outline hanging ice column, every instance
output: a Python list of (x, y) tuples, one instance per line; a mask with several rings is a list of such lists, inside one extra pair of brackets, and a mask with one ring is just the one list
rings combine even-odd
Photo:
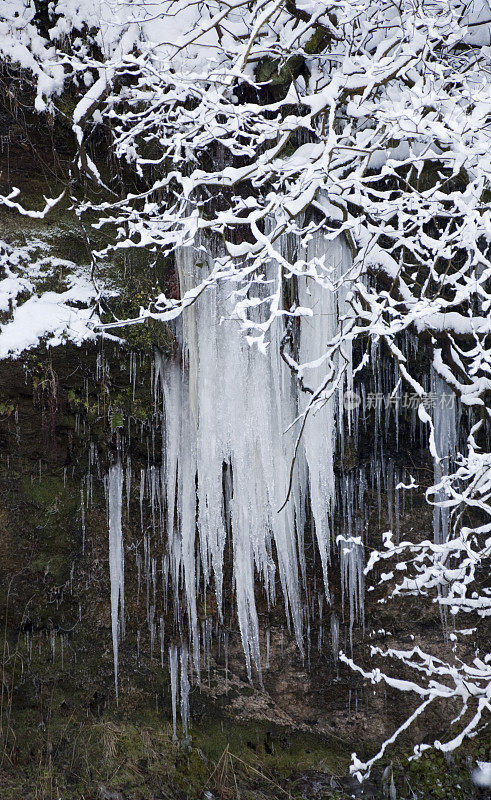
[[(228, 528), (232, 538), (235, 588), (238, 617), (248, 672), (252, 662), (260, 669), (258, 621), (254, 595), (255, 571), (259, 572), (270, 602), (275, 600), (273, 541), (276, 547), (280, 580), (298, 642), (302, 647), (302, 632), (294, 510), (291, 503), (281, 514), (277, 513), (285, 498), (292, 435), (283, 436), (283, 432), (294, 417), (296, 406), (292, 376), (283, 368), (277, 347), (272, 345), (267, 358), (252, 350), (240, 333), (237, 321), (231, 319), (234, 304), (231, 285), (223, 285), (206, 292), (184, 318), (183, 331), (184, 372), (179, 376), (179, 368), (162, 359), (160, 366), (164, 392), (165, 440), (165, 488), (167, 529), (170, 541), (172, 580), (177, 591), (179, 576), (183, 577), (196, 662), (198, 636), (196, 616), (195, 522), (197, 518), (203, 579), (206, 585), (213, 576), (219, 609), (221, 614), (224, 549)], [(190, 249), (177, 254), (182, 291), (200, 281), (202, 270), (195, 265), (199, 257)], [(177, 510), (178, 531), (174, 529), (174, 506)]]
[[(455, 457), (457, 448), (457, 412), (455, 395), (439, 375), (432, 368), (431, 375), (431, 385), (433, 405), (433, 417), (435, 444), (438, 459), (434, 459), (434, 485), (441, 483), (445, 476), (449, 474), (452, 461)], [(449, 509), (442, 504), (448, 497), (447, 490), (443, 487), (434, 494), (433, 502), (436, 503), (433, 514), (433, 524), (434, 542), (438, 544), (444, 543), (448, 539), (450, 518)]]
[[(335, 342), (342, 325), (341, 318), (347, 311), (345, 286), (336, 289), (336, 284), (351, 264), (351, 256), (345, 240), (338, 236), (334, 241), (327, 241), (322, 232), (316, 232), (307, 246), (306, 259), (315, 268), (318, 278), (298, 278), (298, 294), (300, 306), (312, 309), (312, 316), (302, 318), (299, 353), (299, 360), (303, 367), (303, 376), (306, 384), (314, 391), (325, 385), (325, 391), (320, 394), (307, 419), (303, 433), (303, 450), (308, 472), (307, 479), (312, 517), (327, 591), (327, 568), (331, 546), (331, 516), (335, 493), (334, 459), (336, 418), (342, 421), (342, 397), (344, 388), (351, 388), (352, 373), (351, 362), (351, 346), (345, 343), (342, 349), (336, 347), (330, 353), (328, 345)], [(328, 394), (334, 378), (341, 369), (344, 373), (337, 389), (328, 399), (323, 399), (323, 394)], [(301, 408), (305, 408), (311, 397), (299, 398)], [(325, 382), (330, 374), (331, 382)]]
[[(327, 569), (331, 548), (331, 520), (335, 496), (334, 454), (337, 432), (342, 448), (344, 444), (344, 423), (351, 429), (358, 407), (353, 401), (352, 386), (352, 347), (348, 336), (343, 339), (349, 328), (353, 313), (347, 301), (348, 285), (343, 279), (351, 265), (351, 255), (345, 239), (339, 237), (328, 243), (321, 231), (317, 232), (307, 246), (306, 259), (316, 271), (318, 278), (299, 278), (299, 304), (312, 309), (312, 317), (302, 317), (299, 356), (305, 381), (314, 391), (326, 385), (309, 415), (303, 433), (303, 450), (308, 471), (308, 485), (312, 518), (327, 588)], [(364, 549), (360, 527), (360, 519), (355, 517), (360, 505), (355, 495), (359, 492), (363, 503), (363, 482), (355, 486), (351, 475), (342, 475), (340, 488), (342, 525), (338, 537), (343, 607), (349, 604), (350, 642), (355, 620), (364, 621)], [(348, 408), (344, 408), (344, 393), (350, 402)], [(337, 390), (332, 394), (332, 385), (337, 379)], [(339, 638), (339, 629), (336, 636), (332, 630), (333, 642)], [(325, 381), (330, 374), (331, 381)]]
[(109, 559), (111, 598), (111, 619), (116, 699), (118, 703), (118, 668), (120, 635), (124, 630), (124, 553), (122, 535), (122, 503), (123, 471), (120, 461), (110, 467), (108, 475), (108, 500), (109, 522)]
[[(327, 587), (327, 565), (329, 554), (329, 519), (334, 499), (334, 417), (337, 400), (328, 401), (309, 419), (296, 467), (290, 500), (279, 514), (287, 492), (296, 427), (284, 433), (308, 401), (280, 356), (279, 345), (283, 331), (279, 321), (266, 355), (249, 347), (234, 315), (234, 287), (228, 282), (207, 290), (183, 315), (183, 367), (164, 358), (158, 359), (165, 410), (163, 491), (171, 577), (176, 595), (184, 587), (196, 670), (198, 666), (197, 583), (195, 536), (198, 529), (202, 581), (205, 586), (213, 579), (221, 614), (224, 549), (227, 535), (231, 535), (237, 613), (248, 673), (254, 664), (260, 673), (259, 628), (254, 592), (256, 576), (261, 580), (269, 602), (275, 602), (275, 576), (277, 568), (288, 617), (301, 650), (303, 646), (302, 613), (299, 571), (304, 575), (303, 533), (306, 501), (310, 495), (313, 519)], [(301, 278), (301, 304), (311, 307), (314, 315), (301, 324), (301, 360), (311, 362), (324, 355), (327, 342), (337, 333), (340, 303), (331, 289)], [(318, 232), (309, 247), (308, 259), (318, 258), (332, 283), (350, 264), (350, 251), (340, 239), (331, 242)], [(207, 267), (201, 253), (190, 248), (178, 251), (177, 260), (182, 293), (199, 283)], [(326, 371), (326, 364), (320, 364), (305, 378), (315, 384), (319, 375)], [(276, 265), (271, 264), (271, 277), (277, 272)], [(286, 239), (282, 245), (292, 247), (292, 240)]]

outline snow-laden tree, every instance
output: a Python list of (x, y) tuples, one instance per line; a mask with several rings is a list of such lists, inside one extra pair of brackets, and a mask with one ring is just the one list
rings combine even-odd
[[(235, 296), (234, 313), (250, 345), (263, 351), (274, 345), (273, 330), (282, 325), (281, 354), (309, 400), (296, 422), (297, 444), (292, 453), (292, 475), (305, 421), (342, 388), (361, 393), (364, 372), (381, 349), (393, 361), (397, 384), (415, 397), (419, 419), (428, 429), (429, 450), (435, 466), (435, 484), (426, 494), (447, 521), (420, 541), (397, 541), (390, 531), (381, 550), (372, 553), (364, 573), (386, 560), (397, 561), (403, 579), (395, 581), (392, 596), (424, 595), (441, 606), (443, 617), (470, 620), (449, 633), (455, 640), (487, 622), (491, 601), (484, 577), (491, 550), (491, 461), (489, 457), (491, 296), (490, 292), (491, 12), (487, 0), (358, 0), (261, 0), (143, 1), (61, 0), (49, 4), (8, 0), (0, 11), (0, 50), (4, 59), (30, 76), (36, 94), (35, 109), (57, 115), (62, 93), (69, 90), (76, 99), (71, 121), (77, 144), (70, 187), (79, 216), (98, 215), (97, 227), (117, 232), (109, 247), (93, 254), (94, 264), (115, 252), (137, 247), (169, 257), (183, 248), (196, 248), (196, 259), (212, 240), (218, 257), (178, 299), (161, 294), (130, 323), (174, 319), (214, 285), (228, 283)], [(438, 697), (461, 701), (460, 726), (450, 742), (434, 744), (447, 751), (477, 732), (491, 706), (491, 658), (476, 651), (474, 659), (448, 663), (416, 647), (408, 651), (374, 649), (373, 656), (391, 661), (396, 678), (377, 667), (367, 672), (345, 655), (344, 659), (367, 678), (417, 695), (422, 702), (384, 748)], [(438, 421), (428, 410), (429, 384), (410, 367), (405, 344), (409, 337), (430, 353), (432, 380), (443, 382), (470, 419), (466, 447), (454, 455), (439, 450)], [(298, 319), (313, 313), (301, 303), (297, 282), (306, 278), (322, 292), (342, 296), (342, 318), (320, 357), (303, 363), (294, 339)], [(353, 254), (350, 266), (339, 275), (309, 244), (320, 230), (327, 241), (344, 235)], [(104, 127), (121, 170), (112, 176), (86, 145), (92, 130)], [(77, 201), (75, 187), (81, 176), (98, 187), (100, 202)], [(397, 676), (399, 664), (415, 672), (414, 682)], [(361, 776), (372, 762), (354, 761), (353, 770)], [(2, 201), (24, 211), (14, 192)], [(131, 177), (131, 191), (125, 190), (121, 174)]]

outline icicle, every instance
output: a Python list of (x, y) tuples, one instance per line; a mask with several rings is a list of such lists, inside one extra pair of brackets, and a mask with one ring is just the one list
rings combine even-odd
[[(439, 484), (445, 476), (449, 474), (452, 461), (455, 456), (457, 448), (457, 419), (455, 397), (451, 390), (439, 375), (432, 368), (431, 375), (431, 386), (433, 406), (433, 418), (435, 438), (435, 444), (439, 459), (434, 461), (434, 484)], [(449, 537), (449, 509), (435, 504), (433, 515), (433, 530), (435, 543), (444, 543)], [(449, 497), (444, 487), (443, 487), (435, 493), (433, 502), (442, 503)]]
[[(400, 500), (399, 489), (395, 488), (394, 491), (394, 507), (395, 529), (395, 540), (398, 544), (400, 540)], [(399, 471), (396, 467), (394, 481), (394, 487), (396, 487), (400, 484), (399, 475)]]
[(120, 461), (110, 467), (108, 477), (109, 538), (109, 560), (111, 595), (111, 620), (116, 700), (118, 704), (118, 667), (120, 635), (124, 633), (124, 555), (121, 519), (122, 507), (123, 471)]
[(80, 507), (81, 511), (81, 519), (82, 541), (82, 556), (85, 552), (86, 529), (85, 516), (84, 490), (83, 487), (83, 480), (82, 478), (81, 495), (81, 503)]
[(331, 615), (330, 626), (331, 630), (331, 634), (332, 652), (334, 664), (337, 670), (338, 661), (339, 657), (339, 627), (340, 629), (339, 619), (338, 615), (334, 611)]
[(175, 740), (177, 737), (177, 706), (178, 684), (178, 657), (177, 648), (175, 645), (171, 645), (169, 649), (169, 660), (170, 672), (171, 694), (173, 727), (173, 734)]
[(343, 609), (347, 598), (349, 602), (350, 618), (350, 642), (352, 645), (352, 633), (355, 619), (363, 623), (364, 617), (364, 550), (362, 538), (363, 522), (361, 511), (366, 483), (364, 479), (360, 481), (358, 497), (354, 490), (353, 476), (349, 474), (344, 476), (341, 485), (342, 510), (344, 521), (344, 534), (338, 537), (339, 544), (341, 575), (342, 603)]
[(155, 623), (155, 605), (151, 603), (149, 610), (149, 615), (148, 622), (150, 637), (150, 659), (154, 658), (153, 657), (154, 648), (155, 640), (155, 632), (156, 628)]
[(162, 616), (160, 616), (159, 621), (159, 636), (160, 646), (161, 664), (162, 669), (164, 665), (164, 650), (165, 632), (164, 621)]
[[(330, 522), (331, 500), (334, 494), (334, 470), (333, 466), (334, 436), (334, 416), (335, 398), (333, 397), (310, 412), (303, 433), (303, 448), (308, 469), (311, 511), (320, 554), (326, 588), (328, 592), (327, 568), (330, 549)], [(301, 278), (298, 282), (299, 305), (313, 309), (313, 316), (302, 319), (301, 327), (299, 361), (303, 364), (315, 362), (325, 354), (325, 347), (337, 325), (337, 307), (335, 294), (322, 288), (313, 279)], [(305, 381), (313, 390), (317, 389), (325, 373), (325, 364), (307, 371)], [(307, 258), (319, 257), (320, 242), (317, 236), (309, 246)]]
[(190, 721), (189, 698), (190, 687), (188, 675), (188, 651), (187, 646), (183, 643), (181, 650), (181, 670), (180, 674), (181, 682), (181, 689), (180, 708), (183, 733), (184, 737), (188, 736), (188, 732)]
[(127, 515), (129, 519), (130, 513), (131, 484), (132, 475), (131, 468), (131, 460), (129, 456), (127, 457), (126, 476), (126, 489), (127, 511)]
[[(299, 574), (306, 577), (303, 537), (306, 501), (309, 495), (328, 599), (327, 568), (330, 549), (330, 517), (334, 500), (334, 422), (340, 398), (329, 400), (309, 418), (296, 467), (290, 500), (280, 513), (288, 485), (295, 430), (285, 432), (306, 401), (278, 351), (284, 329), (278, 320), (266, 356), (249, 347), (233, 318), (234, 298), (228, 283), (207, 290), (182, 318), (183, 367), (157, 355), (155, 397), (161, 389), (164, 421), (163, 442), (162, 501), (168, 550), (168, 571), (177, 610), (181, 588), (184, 592), (195, 670), (199, 667), (199, 640), (196, 597), (201, 584), (206, 598), (206, 587), (214, 580), (219, 616), (222, 612), (222, 595), (224, 548), (228, 535), (232, 545), (237, 614), (249, 678), (254, 664), (260, 675), (259, 628), (254, 592), (257, 576), (263, 581), (268, 604), (275, 603), (276, 568), (287, 611), (287, 625), (292, 625), (300, 650), (304, 646)], [(324, 355), (328, 341), (334, 337), (348, 308), (344, 294), (338, 297), (327, 285), (327, 276), (333, 284), (351, 263), (349, 250), (341, 238), (332, 242), (317, 232), (309, 245), (308, 257), (318, 259), (320, 272), (326, 277), (326, 288), (300, 278), (300, 303), (312, 307), (314, 315), (301, 323), (300, 340), (301, 360), (311, 362)], [(176, 258), (182, 293), (194, 285), (204, 275), (203, 254), (189, 248), (178, 251)], [(351, 351), (346, 347), (342, 362), (347, 364), (344, 387), (351, 387)], [(326, 365), (311, 368), (308, 377), (315, 385)], [(153, 494), (154, 479), (150, 485), (152, 518), (160, 499)], [(294, 247), (293, 240), (287, 236), (281, 244), (283, 252)], [(273, 261), (269, 268), (272, 281), (276, 279), (278, 267)], [(349, 425), (357, 425), (357, 414), (350, 415)], [(140, 509), (143, 502), (143, 476), (140, 485)], [(195, 541), (196, 525), (199, 538), (199, 560)], [(264, 285), (264, 296), (271, 289)]]

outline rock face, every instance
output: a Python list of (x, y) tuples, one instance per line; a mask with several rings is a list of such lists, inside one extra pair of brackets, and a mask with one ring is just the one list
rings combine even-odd
[[(166, 545), (159, 525), (162, 452), (162, 406), (156, 399), (155, 348), (161, 360), (177, 363), (175, 334), (164, 326), (148, 326), (137, 332), (123, 329), (119, 343), (106, 339), (48, 347), (43, 342), (18, 356), (0, 361), (0, 612), (3, 626), (0, 775), (6, 800), (29, 798), (207, 798), (349, 797), (361, 790), (346, 777), (351, 751), (370, 752), (407, 716), (398, 696), (376, 691), (339, 662), (337, 649), (353, 650), (363, 664), (367, 644), (440, 642), (440, 653), (446, 652), (437, 610), (421, 600), (409, 607), (380, 604), (381, 593), (368, 594), (364, 624), (351, 624), (348, 602), (342, 608), (342, 581), (337, 564), (328, 566), (335, 616), (331, 616), (323, 591), (323, 570), (307, 521), (304, 655), (288, 627), (282, 601), (272, 607), (262, 589), (256, 588), (262, 679), (255, 670), (249, 682), (236, 614), (232, 570), (233, 554), (225, 547), (222, 621), (213, 592), (206, 591), (197, 598), (196, 616), (200, 642), (200, 675), (182, 648), (185, 607), (174, 604), (167, 584)], [(4, 237), (11, 245), (44, 247), (45, 267), (28, 293), (66, 292), (72, 263), (84, 263), (84, 238), (65, 206), (58, 217), (21, 228), (12, 214), (3, 211)], [(463, 754), (443, 771), (436, 757), (417, 762), (406, 773), (394, 765), (396, 786), (402, 797), (475, 797)], [(113, 307), (128, 313), (151, 283), (134, 265), (125, 283), (124, 265), (115, 264), (112, 287)], [(382, 511), (374, 494), (367, 493), (366, 542), (375, 544), (389, 524), (390, 501), (382, 491)], [(398, 509), (400, 532), (433, 527), (431, 509), (425, 504)], [(336, 470), (349, 474), (371, 448), (369, 429), (355, 446), (348, 441)], [(120, 478), (121, 531), (113, 528), (113, 550), (110, 543), (111, 486), (108, 477), (113, 464), (119, 464)], [(120, 582), (111, 613), (111, 554), (116, 552), (120, 536), (124, 544), (113, 580), (124, 556), (124, 611)], [(419, 742), (448, 722), (442, 710), (417, 731)], [(169, 265), (162, 264), (152, 282), (176, 281)], [(185, 736), (175, 704), (181, 703), (181, 718), (187, 716), (187, 679), (191, 727)], [(380, 796), (383, 784), (375, 773), (373, 785), (364, 787), (365, 796)], [(398, 456), (401, 469), (419, 457), (400, 446)], [(174, 682), (169, 671), (169, 647), (179, 660)], [(118, 647), (118, 704), (114, 684), (114, 640)], [(420, 459), (416, 468), (431, 482), (431, 465)], [(13, 319), (14, 306), (5, 310), (4, 327)], [(471, 753), (485, 758), (480, 742)], [(18, 294), (15, 299), (19, 309), (27, 299)]]

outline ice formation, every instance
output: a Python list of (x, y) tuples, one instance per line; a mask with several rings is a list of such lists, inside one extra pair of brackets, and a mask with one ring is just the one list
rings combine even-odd
[[(346, 333), (351, 321), (345, 281), (339, 280), (351, 267), (351, 253), (341, 236), (332, 241), (317, 231), (304, 249), (286, 255), (316, 266), (318, 281), (304, 275), (296, 278), (296, 303), (312, 312), (297, 323), (295, 357), (300, 365), (303, 387), (282, 358), (280, 345), (285, 331), (285, 320), (278, 319), (265, 352), (249, 346), (234, 310), (237, 300), (229, 280), (211, 287), (185, 311), (175, 331), (180, 346), (173, 358), (157, 352), (152, 380), (162, 448), (160, 464), (153, 430), (148, 465), (137, 477), (142, 550), (136, 549), (138, 597), (145, 597), (151, 657), (157, 649), (163, 666), (167, 645), (170, 670), (174, 734), (179, 710), (184, 733), (189, 728), (189, 681), (198, 681), (214, 635), (220, 647), (219, 625), (224, 619), (225, 564), (231, 552), (234, 601), (248, 676), (261, 681), (261, 658), (268, 669), (270, 633), (266, 637), (266, 652), (261, 654), (258, 597), (267, 609), (278, 600), (285, 606), (287, 625), (310, 662), (312, 616), (319, 613), (318, 648), (322, 646), (324, 602), (330, 606), (331, 647), (335, 667), (341, 645), (341, 623), (351, 645), (354, 623), (364, 624), (365, 533), (368, 522), (368, 496), (375, 498), (381, 524), (384, 512), (398, 539), (398, 524), (411, 480), (384, 444), (389, 423), (399, 438), (400, 378), (397, 368), (372, 355), (380, 367), (360, 387), (361, 397), (353, 392), (351, 347)], [(129, 458), (124, 467), (120, 461), (110, 468), (108, 483), (110, 531), (111, 597), (114, 660), (117, 686), (118, 650), (124, 611), (121, 521), (124, 479), (129, 516), (132, 473)], [(176, 252), (181, 294), (197, 284), (216, 256), (191, 247)], [(435, 464), (436, 481), (455, 448), (454, 418), (435, 410), (436, 443), (444, 460)], [(336, 551), (341, 573), (341, 607), (332, 601), (329, 583), (329, 564)], [(217, 631), (198, 613), (210, 590), (217, 596)], [(306, 545), (310, 533), (315, 543), (314, 559), (320, 559), (321, 585), (307, 572)], [(373, 438), (373, 448), (363, 463), (356, 454), (361, 426)], [(286, 504), (294, 446), (302, 417), (311, 400), (294, 466), (290, 492)], [(258, 294), (270, 292), (277, 265), (273, 260)], [(174, 623), (169, 643), (161, 610), (173, 609)], [(410, 419), (410, 438), (417, 440), (420, 422), (415, 412)], [(381, 399), (369, 420), (367, 390)], [(439, 507), (434, 514), (440, 531), (449, 523)], [(132, 355), (129, 382), (134, 384), (138, 364)], [(283, 250), (297, 246), (291, 236), (280, 243)], [(326, 380), (326, 375), (337, 375), (334, 391)], [(444, 391), (434, 375), (432, 387), (435, 393)], [(404, 346), (408, 353), (415, 344), (408, 337)], [(163, 542), (163, 552), (156, 552), (155, 541)], [(222, 642), (227, 657), (228, 637)], [(386, 494), (387, 512), (381, 502)], [(170, 643), (177, 633), (179, 644)]]
[(118, 699), (118, 669), (120, 636), (124, 631), (124, 552), (122, 532), (122, 504), (123, 472), (120, 460), (109, 468), (108, 485), (109, 537), (109, 561), (111, 596), (111, 621), (116, 699)]
[[(349, 267), (351, 260), (347, 245), (340, 236), (330, 243), (322, 234), (316, 234), (307, 245), (306, 261), (317, 263), (327, 285), (323, 286), (311, 278), (298, 278), (299, 306), (312, 309), (312, 317), (302, 317), (299, 348), (299, 359), (302, 364), (319, 364), (306, 370), (306, 379), (315, 390), (321, 384), (331, 367), (340, 368), (339, 363), (332, 365), (325, 358), (329, 343), (334, 340), (342, 324), (342, 317), (346, 313), (345, 294), (334, 290), (336, 282)], [(309, 492), (311, 512), (328, 596), (327, 568), (331, 546), (331, 515), (335, 494), (334, 459), (336, 420), (342, 413), (342, 389), (351, 389), (351, 353), (346, 343), (342, 356), (346, 358), (346, 380), (342, 381), (340, 389), (328, 399), (320, 402), (309, 415), (301, 437), (307, 474), (299, 477), (305, 482), (300, 491)], [(336, 354), (333, 358), (338, 362), (340, 357)], [(298, 402), (302, 406), (302, 397)]]
[(436, 372), (432, 369), (431, 381), (435, 446), (438, 457), (434, 459), (434, 484), (442, 487), (435, 492), (433, 500), (436, 504), (434, 508), (433, 519), (433, 530), (435, 543), (443, 543), (448, 539), (450, 521), (449, 508), (443, 504), (448, 497), (444, 484), (445, 476), (449, 474), (452, 461), (456, 455), (457, 443), (457, 409), (454, 395), (445, 382)]
[[(300, 583), (305, 580), (304, 535), (307, 501), (311, 503), (313, 523), (328, 597), (327, 566), (331, 548), (330, 519), (334, 495), (335, 397), (320, 403), (307, 421), (301, 454), (297, 460), (291, 497), (283, 508), (288, 485), (295, 430), (287, 430), (307, 402), (308, 396), (300, 394), (290, 371), (280, 358), (279, 341), (283, 332), (279, 323), (265, 355), (250, 347), (241, 333), (233, 310), (236, 301), (228, 283), (207, 291), (183, 318), (183, 366), (158, 356), (158, 366), (163, 398), (164, 434), (163, 486), (166, 527), (169, 536), (170, 576), (176, 595), (183, 581), (196, 670), (199, 656), (196, 603), (197, 589), (195, 538), (197, 521), (201, 575), (204, 587), (213, 579), (220, 614), (222, 603), (224, 547), (229, 533), (232, 542), (235, 596), (240, 631), (249, 677), (253, 663), (260, 675), (259, 628), (255, 597), (256, 577), (260, 577), (269, 604), (276, 601), (276, 568), (287, 613), (299, 646), (303, 651), (303, 612)], [(305, 278), (300, 278), (299, 303), (313, 309), (313, 315), (301, 323), (300, 360), (307, 364), (319, 360), (338, 327), (339, 309), (336, 294)], [(332, 279), (350, 264), (348, 247), (339, 239), (332, 243), (317, 234), (309, 246), (308, 258), (326, 259), (325, 272)], [(201, 278), (202, 259), (191, 248), (180, 250), (177, 257), (181, 291), (186, 291)], [(324, 367), (305, 369), (306, 379), (317, 388)]]

